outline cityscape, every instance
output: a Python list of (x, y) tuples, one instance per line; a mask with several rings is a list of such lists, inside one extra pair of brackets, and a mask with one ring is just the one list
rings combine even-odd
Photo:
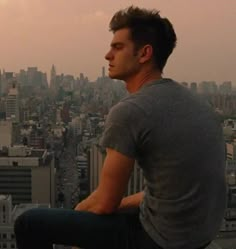
[[(97, 187), (99, 180), (99, 173), (102, 167), (105, 156), (105, 150), (98, 144), (104, 129), (104, 125), (109, 109), (127, 95), (124, 82), (110, 79), (107, 75), (105, 67), (101, 67), (100, 77), (91, 82), (88, 77), (82, 73), (77, 76), (57, 72), (57, 65), (52, 65), (49, 76), (35, 66), (22, 69), (18, 72), (11, 72), (0, 69), (0, 248), (11, 249), (16, 248), (13, 226), (15, 219), (23, 212), (31, 208), (40, 207), (74, 208), (76, 204), (88, 196)], [(221, 122), (225, 138), (227, 154), (226, 163), (226, 171), (228, 190), (228, 196), (227, 207), (220, 231), (215, 240), (208, 248), (216, 248), (231, 249), (236, 248), (236, 89), (231, 81), (218, 82), (212, 81), (202, 81), (200, 82), (178, 82), (185, 87), (206, 99), (218, 115)], [(142, 190), (144, 185), (144, 180), (142, 172), (136, 164), (128, 186), (126, 194), (132, 194)], [(55, 248), (59, 249), (68, 248), (58, 244)]]

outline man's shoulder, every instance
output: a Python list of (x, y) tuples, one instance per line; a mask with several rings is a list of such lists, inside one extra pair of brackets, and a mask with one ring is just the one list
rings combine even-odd
[(134, 116), (138, 115), (139, 111), (140, 112), (138, 107), (135, 103), (134, 99), (130, 96), (123, 99), (111, 108), (108, 115), (109, 119), (121, 120), (129, 120)]

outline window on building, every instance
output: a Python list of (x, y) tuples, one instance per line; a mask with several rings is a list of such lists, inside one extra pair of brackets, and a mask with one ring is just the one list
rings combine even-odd
[(16, 249), (15, 244), (11, 244), (11, 248), (14, 249), (15, 247)]
[(3, 249), (7, 248), (7, 244), (5, 243), (3, 243), (2, 246)]
[(2, 234), (2, 238), (5, 239), (7, 238), (7, 234), (3, 233), (5, 234)]

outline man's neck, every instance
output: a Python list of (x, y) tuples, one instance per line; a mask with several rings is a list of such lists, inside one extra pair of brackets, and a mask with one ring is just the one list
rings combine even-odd
[(129, 93), (134, 93), (138, 91), (141, 87), (155, 80), (158, 80), (162, 78), (162, 74), (158, 71), (154, 71), (156, 72), (150, 72), (143, 74), (137, 75), (131, 79), (126, 81), (126, 88)]

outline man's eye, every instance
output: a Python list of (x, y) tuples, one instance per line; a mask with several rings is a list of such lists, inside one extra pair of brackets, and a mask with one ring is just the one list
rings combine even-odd
[(117, 50), (119, 50), (123, 48), (123, 46), (121, 45), (117, 45), (113, 47)]

